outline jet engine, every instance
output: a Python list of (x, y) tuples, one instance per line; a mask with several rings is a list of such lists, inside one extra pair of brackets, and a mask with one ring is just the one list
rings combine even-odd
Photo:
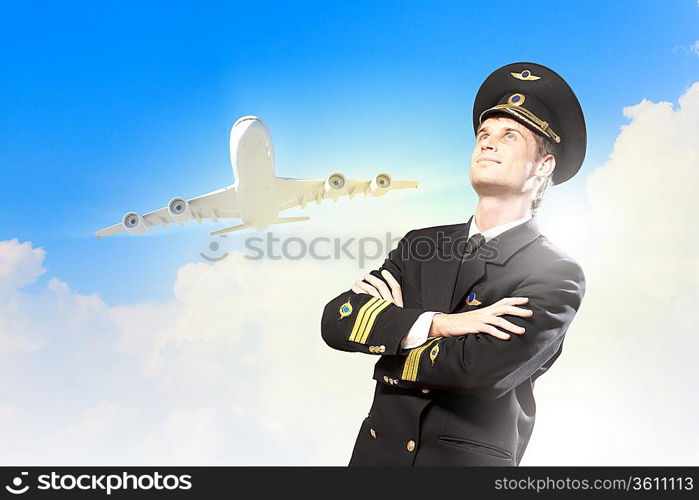
[(375, 176), (370, 183), (370, 191), (373, 196), (381, 196), (386, 193), (389, 189), (391, 185), (391, 178), (388, 174), (382, 173)]
[(340, 173), (334, 173), (328, 176), (324, 184), (324, 189), (326, 197), (333, 199), (336, 199), (340, 196), (346, 192), (346, 180), (345, 176)]
[(142, 234), (147, 230), (146, 224), (142, 216), (134, 212), (130, 212), (125, 214), (122, 220), (123, 225), (129, 232), (137, 234)]
[(191, 219), (192, 215), (191, 208), (186, 200), (178, 197), (172, 198), (169, 203), (167, 208), (169, 214), (172, 219), (178, 222), (185, 222)]

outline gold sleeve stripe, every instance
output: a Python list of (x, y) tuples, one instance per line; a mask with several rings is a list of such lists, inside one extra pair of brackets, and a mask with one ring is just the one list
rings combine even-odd
[(369, 318), (375, 309), (381, 305), (383, 299), (377, 298), (373, 302), (371, 306), (366, 309), (360, 322), (358, 318), (359, 325), (358, 323), (357, 331), (353, 340), (353, 341), (361, 343), (361, 340), (364, 329)]
[(412, 350), (409, 354), (406, 359), (401, 377), (401, 379), (409, 381), (416, 381), (421, 356), (423, 352), (440, 338), (435, 338), (419, 347)]
[(375, 322), (376, 319), (380, 313), (390, 305), (393, 303), (385, 299), (378, 307), (372, 310), (368, 316), (368, 320), (365, 327), (363, 328), (361, 336), (358, 341), (363, 344), (366, 342)]
[(361, 307), (358, 312), (349, 338), (350, 341), (355, 341), (361, 323), (367, 310), (380, 299), (376, 297), (373, 297)]
[(364, 333), (367, 325), (376, 310), (382, 306), (387, 301), (383, 299), (377, 298), (377, 300), (366, 310), (360, 323), (354, 341), (360, 343), (364, 343), (366, 340)]
[(406, 380), (415, 381), (415, 377), (413, 375), (416, 370), (414, 369), (419, 362), (419, 358), (421, 353), (426, 348), (426, 344), (415, 349), (411, 353), (410, 359), (408, 360), (407, 367), (406, 376), (405, 375)]
[(417, 381), (417, 375), (418, 369), (420, 365), (420, 359), (424, 351), (433, 343), (438, 339), (434, 339), (429, 342), (416, 349), (413, 349), (410, 355), (408, 360), (406, 360), (406, 365), (407, 365), (404, 369), (405, 376), (400, 376), (405, 380), (409, 380), (413, 382)]
[(411, 380), (410, 376), (412, 372), (412, 367), (414, 363), (415, 357), (417, 356), (418, 352), (422, 347), (418, 347), (411, 350), (406, 359), (404, 365), (403, 371), (400, 379), (407, 380)]

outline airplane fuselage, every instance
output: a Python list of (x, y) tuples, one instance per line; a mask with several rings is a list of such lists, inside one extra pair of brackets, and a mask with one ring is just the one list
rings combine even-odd
[(238, 209), (243, 223), (254, 228), (261, 228), (272, 224), (277, 218), (279, 211), (278, 185), (274, 168), (274, 153), (271, 135), (263, 122), (255, 117), (248, 116), (238, 119), (231, 130), (230, 139), (230, 148), (231, 162), (236, 181), (235, 186)]

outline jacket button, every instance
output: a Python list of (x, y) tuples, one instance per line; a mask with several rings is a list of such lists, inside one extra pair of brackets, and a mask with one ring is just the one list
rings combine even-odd
[(422, 390), (421, 388), (421, 392), (424, 394), (426, 394), (430, 393), (430, 389), (424, 388)]
[(376, 431), (372, 428), (370, 430), (370, 434), (373, 439), (376, 439), (377, 437)]
[(388, 383), (389, 382), (389, 378), (388, 376), (384, 376), (383, 379), (385, 383)]
[(415, 443), (413, 440), (409, 440), (407, 443), (406, 447), (409, 452), (410, 452), (414, 451), (415, 447)]
[(387, 348), (383, 345), (379, 345), (377, 349), (379, 353), (384, 353), (386, 349)]

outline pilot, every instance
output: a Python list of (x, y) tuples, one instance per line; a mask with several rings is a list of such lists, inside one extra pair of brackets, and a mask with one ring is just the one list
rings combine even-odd
[(349, 466), (486, 465), (519, 466), (534, 427), (536, 407), (533, 391), (536, 379), (549, 369), (561, 353), (565, 334), (580, 306), (587, 285), (580, 265), (543, 235), (537, 225), (537, 213), (547, 188), (570, 180), (582, 166), (586, 147), (586, 126), (578, 98), (560, 75), (540, 64), (525, 62), (502, 66), (487, 77), (476, 95), (473, 110), (475, 141), (470, 168), (470, 182), (478, 197), (475, 212), (466, 222), (411, 230), (404, 236), (379, 269), (373, 270), (326, 304), (321, 321), (322, 338), (331, 348), (377, 356), (373, 377), (376, 382), (373, 403), (359, 430)]

